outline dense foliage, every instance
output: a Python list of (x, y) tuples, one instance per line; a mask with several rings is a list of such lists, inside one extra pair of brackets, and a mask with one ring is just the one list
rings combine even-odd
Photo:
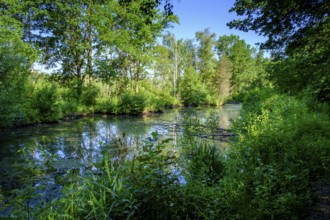
[[(163, 139), (155, 132), (137, 147), (133, 157), (127, 157), (128, 147), (119, 139), (109, 146), (102, 146), (103, 158), (91, 165), (95, 168), (81, 176), (74, 168), (62, 173), (52, 173), (59, 158), (53, 156), (46, 147), (41, 154), (41, 164), (32, 160), (25, 166), (20, 168), (20, 180), (31, 187), (36, 180), (40, 186), (12, 192), (18, 196), (8, 204), (15, 209), (14, 213), (21, 217), (45, 218), (86, 219), (112, 218), (145, 219), (233, 219), (306, 218), (309, 214), (306, 208), (311, 206), (313, 199), (312, 185), (323, 177), (329, 175), (330, 132), (328, 128), (330, 124), (329, 117), (326, 113), (328, 107), (320, 104), (317, 112), (312, 111), (307, 100), (302, 100), (279, 93), (272, 89), (257, 89), (245, 96), (245, 104), (239, 119), (235, 121), (233, 128), (236, 133), (228, 147), (219, 147), (219, 142), (209, 141), (199, 138), (203, 135), (211, 135), (218, 130), (217, 115), (212, 115), (205, 121), (199, 121), (197, 115), (192, 114), (183, 119), (183, 135), (177, 147), (171, 139)], [(62, 187), (60, 196), (48, 194), (60, 190), (51, 185), (43, 189), (41, 183), (47, 185), (46, 176)], [(28, 158), (33, 154), (34, 148), (23, 150), (21, 156)], [(31, 209), (35, 201), (40, 204)], [(28, 179), (32, 175), (34, 179)]]
[(297, 217), (302, 217), (306, 212), (305, 208), (311, 205), (312, 184), (321, 177), (329, 175), (329, 128), (329, 116), (324, 112), (315, 113), (310, 110), (306, 101), (275, 93), (271, 90), (257, 90), (247, 95), (245, 105), (240, 120), (236, 121), (234, 127), (238, 135), (237, 141), (229, 154), (230, 161), (229, 178), (226, 184), (240, 193), (236, 195), (235, 202), (238, 206), (235, 213), (240, 213), (241, 217), (248, 218), (256, 217), (260, 219), (266, 218)]
[[(115, 0), (97, 1), (75, 1), (71, 3), (60, 1), (5, 1), (0, 4), (1, 16), (1, 39), (0, 58), (1, 66), (0, 84), (2, 92), (0, 96), (1, 116), (0, 127), (9, 127), (39, 122), (57, 121), (67, 115), (98, 112), (114, 114), (139, 114), (150, 111), (161, 111), (165, 108), (176, 106), (222, 105), (227, 99), (241, 99), (243, 93), (258, 80), (265, 81), (265, 60), (257, 49), (248, 45), (237, 36), (222, 36), (216, 41), (216, 34), (207, 29), (197, 32), (195, 41), (179, 39), (169, 32), (162, 32), (178, 19), (172, 12), (172, 6), (169, 1), (119, 1)], [(43, 68), (50, 68), (45, 75), (39, 71)], [(162, 43), (157, 41), (160, 37), (164, 38)]]
[(320, 24), (328, 22), (327, 19), (330, 8), (328, 0), (322, 0), (318, 1), (314, 0), (288, 0), (290, 1), (282, 0), (272, 0), (268, 1), (262, 0), (237, 0), (231, 10), (236, 12), (240, 16), (244, 16), (243, 19), (237, 19), (230, 22), (228, 26), (237, 28), (244, 31), (253, 30), (268, 37), (267, 42), (263, 44), (263, 46), (271, 49), (278, 48), (282, 48), (298, 40), (308, 36), (308, 29), (312, 28)]
[[(183, 136), (176, 147), (170, 140), (160, 140), (156, 132), (139, 147), (135, 157), (124, 159), (127, 152), (124, 145), (119, 141), (109, 148), (117, 150), (120, 160), (112, 158), (113, 152), (103, 151), (103, 160), (93, 164), (98, 172), (82, 176), (70, 171), (54, 180), (55, 184), (62, 187), (58, 196), (37, 206), (32, 205), (41, 199), (31, 185), (39, 176), (43, 180), (56, 168), (53, 163), (56, 158), (50, 153), (41, 155), (46, 163), (41, 165), (30, 158), (30, 163), (21, 169), (17, 183), (26, 181), (30, 188), (8, 192), (14, 198), (9, 206), (15, 216), (23, 218), (76, 219), (124, 219), (305, 219), (313, 202), (313, 186), (318, 181), (329, 177), (330, 134), (329, 103), (330, 97), (329, 2), (309, 0), (274, 1), (256, 0), (237, 0), (231, 10), (245, 18), (231, 21), (228, 26), (245, 31), (252, 30), (269, 38), (261, 47), (272, 50), (270, 59), (263, 58), (263, 51), (252, 47), (237, 36), (231, 35), (216, 36), (207, 29), (196, 32), (195, 40), (178, 39), (171, 33), (164, 33), (165, 29), (178, 20), (172, 12), (170, 1), (150, 0), (117, 0), (33, 1), (4, 0), (0, 4), (0, 127), (11, 127), (41, 122), (53, 122), (65, 117), (83, 113), (138, 114), (150, 111), (161, 111), (165, 108), (179, 106), (221, 105), (230, 100), (244, 101), (240, 118), (233, 123), (234, 134), (227, 148), (220, 148), (217, 142), (209, 143), (199, 138), (202, 131), (211, 137), (218, 129), (215, 116), (204, 123), (191, 116), (184, 123)], [(52, 73), (44, 74), (33, 69), (34, 64), (55, 67)], [(23, 149), (20, 156), (32, 155), (32, 149)], [(170, 149), (179, 148), (179, 153)]]
[(228, 25), (232, 27), (245, 31), (252, 30), (269, 38), (261, 47), (272, 50), (276, 62), (273, 67), (271, 76), (274, 82), (282, 91), (297, 95), (302, 92), (311, 94), (319, 100), (324, 101), (329, 103), (329, 75), (329, 53), (330, 55), (329, 46), (329, 17), (330, 5), (328, 0), (314, 1), (316, 0), (299, 1), (301, 0), (280, 1), (274, 0), (270, 1), (260, 0), (237, 0), (231, 11), (235, 11), (239, 15), (245, 18), (232, 21)]

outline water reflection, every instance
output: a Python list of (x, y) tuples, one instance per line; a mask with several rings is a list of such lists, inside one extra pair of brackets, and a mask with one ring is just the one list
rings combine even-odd
[(175, 146), (182, 131), (181, 126), (183, 118), (187, 116), (187, 112), (193, 111), (195, 116), (203, 121), (215, 113), (219, 115), (218, 119), (220, 127), (226, 129), (230, 128), (230, 120), (236, 116), (241, 106), (234, 104), (232, 105), (226, 105), (221, 109), (214, 108), (200, 109), (179, 109), (169, 110), (162, 114), (157, 114), (150, 116), (137, 117), (119, 116), (99, 116), (84, 118), (78, 120), (66, 121), (56, 124), (47, 124), (17, 129), (5, 134), (0, 134), (0, 174), (4, 176), (4, 172), (10, 172), (14, 163), (21, 163), (28, 158), (16, 152), (23, 149), (28, 149), (30, 159), (40, 164), (46, 163), (44, 155), (55, 158), (56, 164), (52, 164), (57, 168), (84, 167), (89, 168), (99, 161), (103, 152), (111, 152), (113, 158), (124, 156), (130, 158), (136, 153), (143, 140), (147, 138), (152, 132), (157, 131), (161, 136), (172, 138)]

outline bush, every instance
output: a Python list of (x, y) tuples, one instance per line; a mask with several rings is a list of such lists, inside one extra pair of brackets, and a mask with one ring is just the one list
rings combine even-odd
[(207, 101), (206, 99), (207, 97), (206, 92), (202, 91), (204, 90), (199, 90), (198, 88), (186, 87), (181, 91), (181, 97), (185, 106), (199, 106), (204, 104), (208, 102)]
[(61, 109), (59, 107), (58, 103), (59, 97), (57, 91), (57, 87), (54, 85), (47, 85), (36, 91), (32, 100), (31, 104), (33, 109), (37, 110), (37, 112), (38, 120), (42, 122), (48, 122), (57, 121), (62, 115)]
[(122, 95), (119, 103), (120, 109), (120, 113), (131, 114), (140, 114), (143, 112), (146, 105), (146, 97), (140, 94), (128, 93), (126, 93)]
[(328, 173), (330, 145), (329, 117), (323, 114), (310, 112), (306, 104), (301, 100), (286, 95), (282, 95), (270, 90), (255, 90), (245, 99), (250, 101), (244, 104), (244, 109), (239, 120), (233, 125), (238, 136), (237, 143), (231, 148), (226, 165), (227, 169), (227, 178), (223, 182), (224, 191), (236, 213), (245, 218), (254, 218), (258, 219), (303, 217), (305, 208), (311, 204), (311, 184), (319, 178)]
[[(199, 134), (208, 134), (216, 131), (218, 119), (213, 115), (205, 122), (197, 120), (197, 116), (189, 115), (184, 123), (184, 136), (180, 142), (180, 158), (175, 152), (169, 150), (171, 139), (161, 140), (156, 132), (144, 142), (135, 148), (134, 157), (127, 157), (127, 147), (120, 139), (110, 146), (102, 146), (103, 161), (92, 162), (94, 170), (89, 170), (81, 177), (70, 176), (70, 182), (62, 182), (63, 190), (61, 196), (42, 206), (35, 206), (28, 217), (40, 216), (40, 219), (56, 218), (79, 219), (83, 218), (92, 219), (221, 219), (297, 219), (304, 218), (306, 207), (310, 206), (312, 199), (311, 185), (320, 178), (330, 175), (330, 145), (329, 116), (321, 112), (311, 112), (306, 102), (293, 97), (285, 96), (270, 89), (252, 91), (244, 100), (250, 100), (244, 104), (240, 118), (233, 124), (237, 135), (224, 153), (218, 145), (194, 137)], [(51, 158), (42, 159), (43, 164), (30, 159), (32, 153), (28, 151), (29, 166), (23, 168), (40, 173), (49, 171), (56, 156), (52, 154), (40, 154)], [(21, 204), (30, 204), (31, 198), (39, 198), (32, 195), (37, 191), (32, 186), (23, 200), (18, 196), (13, 200), (15, 210), (26, 210), (17, 217), (23, 217), (32, 207)], [(136, 94), (127, 94), (120, 101), (130, 101)], [(109, 157), (115, 152), (115, 158)], [(33, 147), (25, 149), (34, 151)]]
[(180, 90), (181, 98), (183, 102), (184, 105), (189, 106), (197, 106), (202, 105), (207, 103), (207, 93), (205, 89), (204, 89), (200, 79), (196, 71), (193, 67), (189, 67), (184, 76), (184, 78), (181, 84), (180, 85)]
[(116, 97), (108, 97), (110, 98), (105, 98), (98, 100), (95, 108), (96, 112), (99, 112), (112, 114), (116, 114), (120, 113), (119, 110), (120, 110), (118, 104), (118, 98)]
[(92, 106), (96, 104), (96, 99), (98, 95), (99, 91), (99, 89), (95, 86), (87, 86), (85, 87), (84, 88), (80, 99), (81, 101), (81, 103), (87, 106)]
[(204, 184), (204, 186), (212, 186), (218, 183), (223, 175), (224, 169), (224, 161), (223, 157), (220, 152), (219, 146), (205, 143), (195, 139), (191, 139), (186, 145), (184, 151), (183, 151), (187, 161), (186, 168), (188, 172), (188, 177), (190, 181), (197, 182)]
[(23, 75), (18, 78), (8, 79), (4, 82), (0, 82), (0, 127), (8, 127), (19, 126), (27, 124), (32, 122), (35, 120), (36, 114), (35, 110), (31, 109), (30, 103), (31, 99), (31, 94), (33, 90), (30, 84), (27, 79), (27, 75)]
[(146, 109), (155, 112), (161, 112), (165, 110), (163, 109), (171, 108), (179, 105), (179, 101), (174, 97), (169, 95), (170, 94), (157, 94), (155, 95), (151, 93), (149, 94), (148, 95), (148, 103)]
[[(10, 88), (6, 88), (0, 87), (1, 91), (0, 96), (0, 127), (10, 127), (14, 125), (15, 123), (15, 118), (20, 115), (18, 110), (20, 110), (16, 108), (19, 107), (18, 103), (13, 99), (13, 95), (16, 94), (14, 90)], [(21, 118), (23, 117), (18, 117)]]
[[(109, 152), (103, 151), (103, 161), (94, 164), (98, 169), (99, 175), (86, 176), (82, 178), (82, 181), (78, 181), (70, 186), (66, 186), (63, 195), (60, 199), (53, 200), (52, 204), (44, 208), (40, 208), (38, 213), (33, 213), (41, 218), (60, 218), (64, 216), (68, 219), (106, 219), (110, 218), (115, 219), (175, 219), (178, 211), (177, 203), (179, 195), (178, 191), (180, 186), (177, 175), (173, 171), (173, 167), (176, 166), (176, 155), (172, 152), (165, 152), (164, 149), (169, 140), (158, 140), (158, 133), (152, 133), (152, 136), (139, 149), (139, 153), (135, 156), (133, 160), (122, 160), (118, 161), (108, 156)], [(122, 146), (111, 146), (121, 148)]]

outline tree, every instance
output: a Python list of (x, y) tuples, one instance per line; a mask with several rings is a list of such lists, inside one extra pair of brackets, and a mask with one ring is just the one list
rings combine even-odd
[[(95, 65), (93, 51), (102, 48), (116, 48), (117, 56), (117, 60), (122, 61), (122, 65), (132, 75), (131, 78), (138, 81), (145, 65), (149, 62), (150, 49), (163, 29), (176, 19), (172, 12), (172, 6), (168, 0), (139, 0), (135, 1), (127, 0), (79, 0), (67, 1), (61, 0), (51, 1), (47, 0), (29, 1), (22, 1), (5, 1), (3, 9), (10, 15), (10, 17), (22, 22), (24, 31), (24, 40), (41, 49), (41, 61), (51, 67), (58, 64), (61, 68), (58, 74), (60, 79), (67, 80), (75, 79), (77, 83), (76, 93), (81, 95), (83, 83), (87, 75), (91, 79), (93, 75)], [(164, 10), (159, 9), (162, 3), (164, 6)]]
[(171, 57), (171, 51), (167, 46), (163, 45), (158, 45), (155, 47), (154, 54), (154, 63), (153, 67), (154, 75), (153, 80), (154, 78), (154, 83), (157, 87), (159, 89), (163, 91), (163, 93), (173, 94), (174, 89), (173, 88), (173, 63)]
[(328, 0), (308, 0), (304, 1), (298, 0), (282, 1), (248, 0), (237, 0), (231, 11), (235, 11), (239, 16), (245, 16), (244, 20), (234, 20), (227, 25), (244, 31), (253, 30), (269, 38), (262, 46), (273, 51), (274, 58), (277, 62), (273, 67), (271, 77), (275, 83), (281, 90), (293, 94), (297, 94), (303, 91), (307, 91), (318, 99), (322, 101), (330, 102), (330, 90), (329, 86), (330, 78), (330, 60), (328, 59), (330, 52), (329, 48), (330, 24), (329, 14), (330, 10), (330, 5)]
[(206, 29), (202, 32), (197, 32), (196, 35), (196, 39), (199, 43), (198, 49), (197, 52), (199, 60), (198, 65), (199, 71), (202, 77), (203, 85), (210, 85), (211, 82), (209, 81), (212, 77), (214, 73), (215, 66), (215, 62), (213, 48), (214, 48), (215, 40), (216, 35), (213, 33), (209, 33), (211, 32), (207, 29)]
[(169, 51), (169, 58), (172, 62), (173, 78), (173, 96), (175, 97), (177, 94), (177, 88), (179, 73), (179, 67), (182, 57), (181, 58), (182, 44), (182, 40), (177, 40), (174, 35), (168, 32), (168, 33), (163, 36), (163, 44)]
[(224, 36), (220, 36), (217, 42), (218, 43), (216, 48), (220, 61), (224, 57), (230, 60), (232, 64), (232, 77), (231, 81), (232, 89), (232, 95), (237, 96), (243, 94), (254, 81), (258, 77), (254, 68), (255, 67), (254, 62), (252, 55), (252, 49), (245, 41), (240, 39), (237, 35), (224, 35)]
[(185, 70), (184, 76), (181, 85), (180, 83), (180, 88), (181, 98), (185, 106), (198, 106), (204, 104), (206, 104), (206, 97), (207, 93), (205, 89), (203, 87), (200, 75), (197, 72), (194, 67), (191, 66)]
[(197, 65), (197, 49), (192, 40), (183, 40), (181, 39), (177, 40), (173, 34), (167, 32), (163, 37), (162, 45), (158, 45), (155, 51), (155, 76), (160, 80), (164, 90), (168, 91), (175, 96), (179, 95), (179, 92), (183, 90), (181, 84), (187, 69), (194, 68), (196, 72), (198, 68)]
[(193, 40), (189, 39), (187, 39), (182, 42), (182, 51), (181, 49), (182, 57), (182, 61), (181, 66), (182, 64), (182, 69), (184, 70), (192, 66), (197, 70), (198, 68), (198, 61), (197, 48)]
[(28, 101), (32, 92), (29, 83), (27, 83), (28, 79), (31, 74), (31, 67), (36, 58), (36, 51), (29, 45), (23, 42), (22, 37), (23, 37), (22, 24), (21, 22), (13, 18), (11, 18), (5, 9), (6, 5), (0, 5), (0, 17), (1, 15), (0, 24), (0, 127), (12, 126), (18, 124), (28, 121), (29, 116)]
[(229, 58), (225, 57), (227, 56), (222, 56), (222, 57), (219, 63), (217, 80), (218, 88), (217, 87), (218, 93), (218, 103), (219, 105), (223, 105), (227, 98), (230, 97), (231, 93), (231, 87), (232, 73), (233, 65)]
[(92, 22), (94, 7), (94, 3), (100, 3), (103, 1), (91, 0), (76, 0), (68, 2), (63, 0), (51, 1), (14, 1), (9, 2), (6, 11), (13, 18), (22, 22), (24, 31), (23, 40), (41, 51), (40, 62), (48, 65), (49, 68), (59, 64), (61, 68), (59, 74), (61, 79), (66, 80), (77, 79), (76, 92), (80, 95), (82, 91), (82, 84), (87, 74), (92, 77), (92, 42), (95, 37), (95, 33), (93, 33), (93, 26)]
[(268, 37), (268, 40), (262, 44), (263, 48), (270, 49), (283, 49), (288, 45), (300, 39), (304, 38), (309, 35), (307, 30), (321, 23), (326, 23), (330, 8), (329, 0), (258, 0), (236, 0), (234, 5), (230, 10), (231, 12), (235, 11), (240, 16), (244, 16), (244, 18), (234, 20), (228, 23), (229, 27), (238, 29), (244, 31), (254, 30), (258, 33)]
[(0, 17), (1, 15), (0, 24), (0, 82), (6, 79), (9, 75), (12, 72), (19, 69), (24, 71), (29, 69), (35, 60), (36, 56), (35, 50), (31, 46), (27, 44), (22, 40), (23, 36), (23, 29), (22, 31), (23, 23), (16, 19), (11, 17), (10, 12), (9, 14), (6, 8), (10, 6), (6, 4), (7, 0), (4, 3), (0, 4)]
[[(162, 30), (173, 22), (176, 22), (177, 17), (172, 14), (172, 7), (168, 0), (164, 1), (164, 9), (162, 12), (159, 7), (163, 1), (159, 0), (139, 0), (137, 1), (125, 0), (115, 1), (100, 8), (100, 12), (105, 15), (104, 19), (105, 20), (98, 25), (98, 30), (100, 34), (100, 48), (106, 48), (102, 51), (113, 51), (115, 55), (111, 57), (116, 60), (116, 69), (119, 70), (121, 77), (130, 79), (132, 88), (138, 93), (139, 80), (144, 77), (145, 68), (150, 66), (152, 62), (152, 51), (157, 38), (161, 35)], [(108, 16), (110, 10), (113, 16), (108, 20)]]

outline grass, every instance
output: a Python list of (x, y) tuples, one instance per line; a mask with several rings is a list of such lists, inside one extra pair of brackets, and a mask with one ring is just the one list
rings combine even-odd
[[(269, 90), (256, 90), (248, 95), (239, 119), (233, 125), (236, 135), (225, 152), (216, 144), (207, 142), (188, 134), (199, 132), (198, 127), (204, 132), (216, 130), (213, 120), (186, 123), (188, 133), (179, 142), (180, 154), (167, 150), (172, 144), (171, 139), (161, 140), (156, 132), (138, 147), (139, 151), (133, 159), (119, 161), (112, 159), (106, 152), (101, 163), (95, 164), (100, 172), (98, 175), (79, 177), (76, 181), (63, 186), (63, 195), (44, 205), (29, 212), (29, 217), (37, 219), (222, 219), (295, 219), (306, 218), (306, 209), (312, 205), (313, 197), (312, 187), (315, 182), (329, 176), (330, 130), (330, 116), (321, 111), (316, 112), (311, 109), (307, 102)], [(25, 211), (17, 212), (22, 217), (27, 217), (25, 205)], [(30, 199), (21, 197), (23, 202)], [(205, 124), (210, 125), (206, 130)]]

